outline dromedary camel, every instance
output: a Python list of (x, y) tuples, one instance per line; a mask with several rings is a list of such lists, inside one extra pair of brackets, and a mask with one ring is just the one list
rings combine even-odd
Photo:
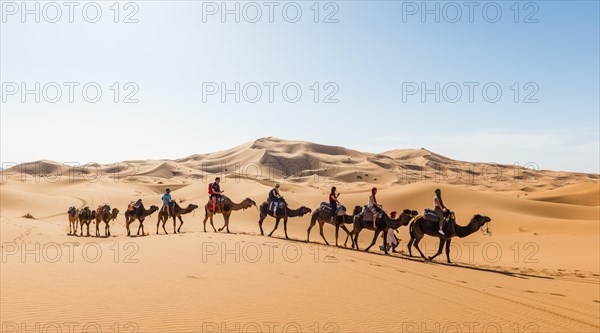
[[(313, 213), (311, 217), (311, 222), (309, 227), (307, 231), (307, 243), (309, 240), (311, 230), (316, 223), (319, 222), (320, 234), (327, 245), (329, 245), (328, 241), (325, 238), (323, 231), (323, 227), (325, 223), (331, 224), (335, 226), (336, 246), (338, 246), (338, 242), (339, 228), (341, 227), (347, 234), (347, 236), (350, 236), (350, 232), (344, 224), (353, 224), (353, 216), (359, 214), (362, 210), (361, 206), (355, 206), (353, 214), (349, 215), (345, 214), (341, 216), (336, 216), (334, 223), (331, 220), (331, 209), (324, 209), (320, 207), (316, 209)], [(353, 238), (350, 239), (353, 241)]]
[(87, 206), (80, 210), (78, 215), (78, 219), (80, 223), (80, 236), (83, 236), (83, 225), (85, 224), (87, 227), (87, 236), (90, 236), (89, 227), (90, 223), (95, 219), (95, 211), (89, 210), (91, 209)]
[(69, 224), (70, 231), (69, 231), (68, 235), (76, 235), (77, 231), (77, 225), (79, 221), (78, 218), (78, 210), (74, 207), (70, 207), (67, 212), (68, 216)]
[[(375, 243), (379, 234), (383, 231), (385, 236), (390, 228), (395, 229), (408, 225), (413, 218), (418, 215), (418, 212), (413, 210), (406, 209), (405, 208), (397, 219), (392, 219), (384, 212), (382, 216), (376, 220), (376, 229), (373, 228), (373, 224), (371, 219), (367, 220), (363, 220), (363, 212), (354, 216), (354, 227), (350, 235), (354, 237), (354, 245), (357, 250), (359, 249), (358, 244), (358, 237), (362, 229), (375, 230), (372, 242), (364, 251), (369, 251), (370, 249)], [(383, 237), (383, 244), (385, 249), (385, 253), (388, 254), (387, 247), (387, 237)]]
[[(230, 232), (229, 227), (229, 219), (233, 211), (241, 210), (246, 209), (252, 206), (256, 207), (256, 203), (252, 199), (248, 198), (244, 199), (241, 203), (234, 203), (229, 197), (224, 196), (219, 201), (216, 208), (215, 214), (223, 214), (224, 220), (224, 226), (218, 229), (218, 230), (219, 232), (226, 228), (228, 234)], [(217, 229), (215, 229), (213, 222), (213, 213), (209, 210), (210, 201), (205, 206), (205, 216), (203, 222), (204, 226), (204, 230), (206, 233), (206, 222), (210, 217), (210, 223), (216, 233)]]
[(110, 206), (107, 204), (98, 207), (96, 211), (95, 222), (96, 220), (96, 236), (98, 237), (100, 236), (99, 227), (100, 223), (103, 222), (105, 223), (105, 236), (110, 236), (110, 229), (109, 222), (112, 220), (116, 220), (117, 216), (118, 216), (119, 210), (115, 208), (111, 210)]
[(276, 221), (274, 228), (268, 235), (270, 238), (274, 232), (278, 227), (280, 221), (283, 217), (284, 225), (284, 230), (286, 239), (289, 239), (287, 232), (287, 223), (288, 217), (301, 217), (307, 214), (311, 213), (311, 209), (307, 207), (303, 206), (297, 209), (292, 209), (284, 202), (280, 203), (277, 209), (276, 216), (270, 208), (267, 202), (263, 202), (259, 208), (260, 216), (258, 221), (261, 233), (261, 235), (265, 235), (264, 234), (262, 226), (264, 219), (268, 216), (274, 217)]
[[(182, 208), (176, 203), (178, 202), (173, 201), (173, 205), (172, 209), (173, 213), (173, 228), (174, 228), (173, 232), (176, 233), (180, 232), (180, 229), (183, 224), (183, 221), (181, 215), (187, 214), (193, 211), (200, 206), (193, 204), (189, 204), (187, 208)], [(165, 233), (168, 234), (165, 228), (165, 224), (169, 218), (166, 212), (163, 208), (162, 210), (160, 210), (158, 215), (157, 230), (156, 234), (159, 234), (159, 225), (162, 221), (162, 227)], [(180, 222), (179, 226), (176, 230), (176, 218), (178, 218)]]
[(139, 225), (138, 230), (136, 235), (140, 235), (140, 229), (143, 235), (145, 235), (143, 225), (145, 218), (151, 215), (158, 210), (158, 207), (154, 205), (150, 205), (150, 209), (146, 210), (141, 202), (138, 207), (133, 210), (126, 210), (125, 214), (125, 220), (127, 232), (127, 236), (130, 236), (130, 227), (129, 229), (130, 224), (137, 220), (139, 221)]
[[(491, 218), (477, 214), (473, 216), (467, 226), (461, 226), (456, 223), (454, 214), (452, 211), (444, 224), (443, 229), (445, 235), (441, 235), (439, 232), (439, 221), (428, 221), (421, 216), (411, 223), (409, 228), (411, 239), (408, 244), (409, 255), (412, 256), (411, 247), (414, 245), (422, 257), (427, 260), (418, 245), (422, 238), (426, 235), (436, 237), (440, 239), (439, 247), (436, 254), (427, 259), (432, 260), (442, 253), (444, 245), (446, 246), (447, 263), (451, 263), (449, 255), (451, 241), (453, 237), (463, 238), (477, 231), (487, 223), (491, 222)], [(486, 232), (489, 234), (489, 228)]]

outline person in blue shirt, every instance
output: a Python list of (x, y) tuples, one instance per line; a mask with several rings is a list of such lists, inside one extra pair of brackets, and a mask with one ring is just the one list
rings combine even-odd
[(167, 214), (170, 218), (173, 214), (173, 211), (172, 213), (173, 207), (172, 198), (170, 194), (170, 190), (168, 187), (162, 197), (163, 207), (164, 210), (166, 208)]

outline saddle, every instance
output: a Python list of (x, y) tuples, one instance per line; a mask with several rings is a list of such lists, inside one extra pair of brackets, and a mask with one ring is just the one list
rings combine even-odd
[(439, 222), (439, 217), (435, 212), (434, 210), (427, 208), (425, 208), (423, 214), (424, 219), (433, 222)]
[[(284, 200), (280, 200), (277, 207), (278, 211), (279, 209), (283, 209), (285, 208), (287, 204)], [(268, 200), (268, 203), (269, 211), (272, 211), (273, 209), (273, 207), (274, 201), (270, 200)]]
[[(362, 217), (363, 215), (363, 221), (371, 221), (372, 223), (373, 218), (373, 214), (371, 210), (368, 206), (369, 205), (365, 205), (364, 207), (363, 205)], [(382, 217), (383, 215), (383, 210), (379, 209), (381, 208), (376, 208), (377, 213), (377, 217), (378, 219)]]
[[(333, 213), (330, 205), (328, 202), (322, 202), (320, 205), (320, 209), (326, 211), (330, 214), (332, 214)], [(342, 216), (346, 214), (346, 210), (345, 206), (341, 205), (339, 205), (337, 209), (337, 216)]]
[(128, 206), (128, 211), (134, 211), (142, 204), (142, 200), (140, 199), (139, 199), (135, 202), (130, 202), (130, 204)]

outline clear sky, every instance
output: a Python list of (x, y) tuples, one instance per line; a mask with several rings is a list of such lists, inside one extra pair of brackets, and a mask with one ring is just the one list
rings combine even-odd
[[(49, 159), (61, 162), (110, 162), (132, 159), (176, 158), (220, 150), (265, 136), (311, 141), (372, 152), (403, 148), (426, 148), (455, 159), (510, 164), (536, 162), (542, 169), (599, 172), (599, 109), (599, 1), (475, 2), (346, 1), (300, 2), (226, 2), (226, 9), (218, 2), (177, 1), (105, 2), (70, 7), (39, 2), (39, 24), (34, 3), (2, 1), (0, 68), (2, 86), (0, 159), (4, 163)], [(36, 81), (41, 85), (37, 93), (24, 93), (24, 89), (35, 90)], [(239, 94), (223, 92), (223, 88), (234, 92), (239, 81)], [(96, 88), (103, 94), (94, 104)], [(73, 90), (72, 103), (69, 99), (70, 86)]]

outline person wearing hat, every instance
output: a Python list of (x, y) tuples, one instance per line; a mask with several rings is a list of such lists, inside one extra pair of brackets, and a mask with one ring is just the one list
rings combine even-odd
[(446, 207), (444, 206), (443, 201), (441, 195), (441, 190), (437, 187), (434, 192), (435, 192), (434, 201), (434, 210), (436, 214), (439, 218), (439, 232), (441, 235), (445, 235), (442, 229), (445, 216), (445, 215), (448, 211)]
[(276, 215), (276, 212), (280, 201), (283, 197), (281, 196), (279, 191), (280, 185), (279, 183), (276, 183), (273, 189), (269, 192), (269, 197), (268, 195), (269, 201), (270, 201), (273, 208), (273, 214)]
[(172, 208), (173, 204), (172, 202), (172, 198), (170, 194), (170, 190), (171, 189), (167, 188), (161, 199), (162, 199), (163, 205), (163, 209), (166, 209), (167, 215), (169, 217), (171, 217), (173, 215)]

